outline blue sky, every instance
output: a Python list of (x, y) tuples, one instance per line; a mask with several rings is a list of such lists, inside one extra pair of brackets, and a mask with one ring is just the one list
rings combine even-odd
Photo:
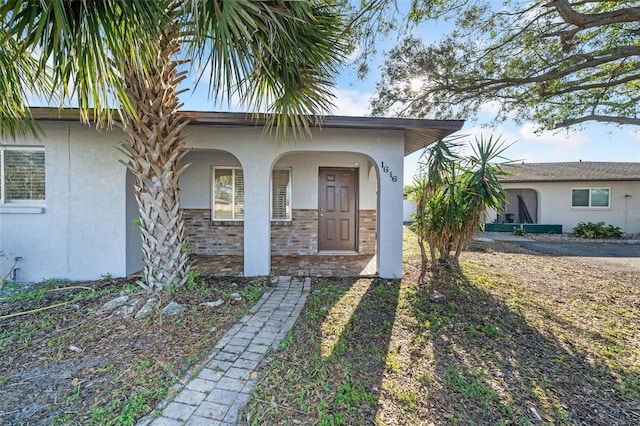
[[(538, 134), (534, 133), (535, 125), (531, 123), (525, 123), (518, 125), (512, 121), (507, 121), (494, 128), (482, 126), (493, 118), (491, 105), (487, 105), (485, 111), (477, 121), (467, 121), (460, 133), (468, 136), (468, 140), (473, 141), (475, 136), (486, 135), (498, 136), (506, 143), (511, 145), (504, 154), (508, 159), (529, 162), (607, 161), (618, 162), (640, 162), (640, 129), (633, 126), (617, 126), (592, 123), (579, 130), (563, 130)], [(369, 116), (369, 101), (375, 94), (375, 84), (380, 74), (376, 67), (372, 67), (371, 71), (365, 80), (358, 80), (355, 70), (345, 68), (337, 82), (334, 104), (337, 105), (332, 115)], [(221, 105), (213, 106), (206, 100), (206, 89), (203, 93), (199, 90), (190, 95), (188, 92), (182, 95), (185, 110), (213, 110), (222, 111), (229, 108)], [(415, 173), (420, 152), (405, 157), (404, 184), (411, 183), (412, 177)]]
[[(477, 121), (467, 121), (461, 133), (469, 136), (470, 141), (481, 134), (499, 136), (507, 143), (512, 145), (505, 153), (506, 157), (512, 160), (522, 160), (529, 162), (604, 161), (624, 162), (640, 162), (640, 129), (633, 126), (620, 127), (595, 123), (588, 124), (577, 130), (564, 130), (534, 134), (535, 125), (531, 123), (516, 124), (512, 121), (507, 121), (494, 128), (482, 126), (491, 120), (495, 106), (486, 105), (484, 112), (480, 114)], [(344, 67), (337, 81), (334, 115), (361, 116), (369, 115), (369, 101), (375, 94), (375, 86), (380, 76), (380, 67), (384, 60), (385, 51), (393, 47), (398, 39), (393, 36), (380, 41), (378, 54), (370, 64), (370, 71), (365, 80), (358, 79), (354, 67)], [(414, 35), (419, 35), (427, 42), (437, 41), (441, 36), (451, 30), (453, 24), (446, 22), (431, 22), (421, 26), (414, 31)], [(205, 110), (226, 110), (225, 106), (213, 106), (206, 101), (206, 89), (204, 94), (199, 90), (189, 95), (188, 91), (181, 96), (186, 109)], [(419, 152), (405, 158), (404, 182), (409, 184), (416, 170)], [(409, 0), (398, 0), (399, 9), (397, 13), (402, 14), (407, 6)]]

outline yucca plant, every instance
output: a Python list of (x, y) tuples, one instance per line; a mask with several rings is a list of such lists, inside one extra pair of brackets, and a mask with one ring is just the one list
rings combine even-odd
[(469, 243), (473, 237), (482, 228), (482, 218), (487, 214), (489, 209), (499, 210), (506, 204), (507, 196), (499, 178), (508, 174), (501, 169), (497, 161), (501, 160), (502, 164), (509, 161), (502, 155), (509, 146), (504, 144), (499, 137), (494, 140), (492, 136), (487, 139), (481, 136), (472, 146), (472, 154), (468, 158), (463, 166), (460, 180), (462, 184), (465, 224), (457, 242), (454, 258), (454, 262), (457, 266), (463, 246)]
[(423, 151), (420, 161), (419, 173), (414, 179), (408, 195), (416, 204), (416, 212), (414, 216), (414, 228), (418, 237), (422, 260), (419, 284), (423, 283), (429, 260), (426, 249), (428, 246), (431, 260), (436, 258), (436, 245), (432, 240), (432, 234), (429, 224), (433, 222), (432, 216), (436, 210), (432, 204), (436, 191), (441, 190), (446, 175), (458, 158), (454, 151), (460, 145), (456, 142), (458, 138), (452, 138), (438, 140)]
[(456, 152), (460, 142), (443, 140), (426, 149), (420, 175), (414, 179), (411, 195), (416, 204), (416, 210), (414, 227), (420, 244), (423, 262), (419, 282), (423, 283), (427, 268), (428, 259), (425, 244), (429, 246), (431, 264), (434, 268), (439, 263), (447, 263), (458, 268), (461, 251), (476, 234), (482, 225), (482, 217), (490, 209), (499, 209), (506, 201), (506, 194), (499, 180), (505, 173), (495, 161), (505, 159), (501, 156), (507, 147), (499, 139), (481, 138), (475, 140), (471, 155), (464, 160)]

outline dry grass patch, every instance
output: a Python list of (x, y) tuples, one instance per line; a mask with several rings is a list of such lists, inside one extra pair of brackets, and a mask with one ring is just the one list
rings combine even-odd
[(445, 424), (489, 425), (568, 424), (609, 425), (640, 424), (640, 292), (640, 278), (636, 275), (583, 266), (575, 261), (530, 253), (507, 243), (475, 244), (462, 257), (462, 273), (446, 270), (431, 278), (431, 284), (448, 297), (444, 305), (428, 302), (429, 289), (416, 287), (420, 256), (411, 232), (405, 235), (405, 277), (401, 282), (380, 280), (314, 280), (310, 298), (289, 340), (264, 371), (263, 378), (243, 416), (246, 424), (388, 425)]
[[(191, 367), (204, 359), (224, 332), (255, 303), (266, 288), (267, 280), (229, 279), (212, 278), (193, 282), (183, 289), (155, 296), (160, 299), (160, 307), (175, 300), (189, 309), (179, 316), (169, 317), (157, 311), (144, 321), (118, 316), (101, 315), (96, 313), (105, 302), (123, 294), (145, 299), (152, 296), (139, 293), (140, 288), (123, 280), (108, 279), (87, 283), (71, 283), (54, 280), (25, 289), (14, 288), (12, 294), (0, 298), (0, 425), (132, 425), (138, 419), (150, 412), (167, 393), (172, 384), (185, 378)], [(228, 302), (224, 306), (215, 309), (199, 306), (202, 302), (216, 300), (221, 297)], [(241, 302), (230, 303), (230, 292), (239, 292), (247, 297)], [(25, 315), (9, 317), (16, 313), (39, 309), (61, 304), (57, 307)]]

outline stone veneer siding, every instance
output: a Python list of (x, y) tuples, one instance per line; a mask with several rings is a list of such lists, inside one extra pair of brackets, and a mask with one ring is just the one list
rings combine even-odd
[(309, 255), (317, 253), (317, 245), (318, 221), (317, 210), (313, 209), (294, 209), (292, 212), (292, 221), (271, 221), (271, 255), (276, 256), (299, 255)]
[(211, 209), (182, 209), (185, 226), (185, 235), (188, 242), (190, 253), (197, 255), (237, 255), (242, 256), (244, 253), (243, 247), (244, 243), (244, 227), (243, 222), (227, 221), (219, 221), (211, 222)]
[[(271, 256), (287, 256), (314, 255), (318, 253), (317, 247), (318, 225), (317, 209), (294, 209), (292, 221), (274, 221), (271, 225)], [(376, 210), (359, 210), (359, 236), (358, 253), (363, 254), (375, 255), (376, 251)]]
[[(195, 255), (243, 255), (244, 233), (244, 227), (242, 222), (225, 221), (211, 221), (211, 211), (207, 209), (182, 209), (185, 225), (185, 232), (190, 252)], [(317, 254), (317, 209), (295, 209), (293, 213), (293, 221), (271, 221), (271, 256), (290, 256), (313, 255)], [(359, 232), (358, 253), (365, 255), (376, 255), (376, 210), (359, 210)]]
[(359, 238), (358, 251), (360, 254), (375, 255), (377, 246), (377, 229), (376, 210), (359, 210)]

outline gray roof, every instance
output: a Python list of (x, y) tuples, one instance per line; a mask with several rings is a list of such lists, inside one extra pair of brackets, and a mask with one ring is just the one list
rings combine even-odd
[(640, 180), (640, 162), (559, 162), (557, 163), (532, 163), (518, 164), (502, 166), (503, 170), (513, 175), (505, 177), (499, 179), (503, 182), (545, 182), (578, 181), (636, 181)]
[[(440, 120), (374, 117), (324, 116), (320, 122), (315, 124), (321, 128), (336, 128), (382, 130), (404, 130), (404, 152), (405, 156), (425, 147), (461, 129), (465, 120)], [(182, 112), (192, 125), (237, 126), (250, 127), (264, 125), (267, 116), (244, 113), (186, 111)], [(79, 120), (79, 110), (74, 108), (61, 109), (44, 107), (32, 107), (31, 111), (34, 118), (38, 120), (50, 120), (73, 121)]]

